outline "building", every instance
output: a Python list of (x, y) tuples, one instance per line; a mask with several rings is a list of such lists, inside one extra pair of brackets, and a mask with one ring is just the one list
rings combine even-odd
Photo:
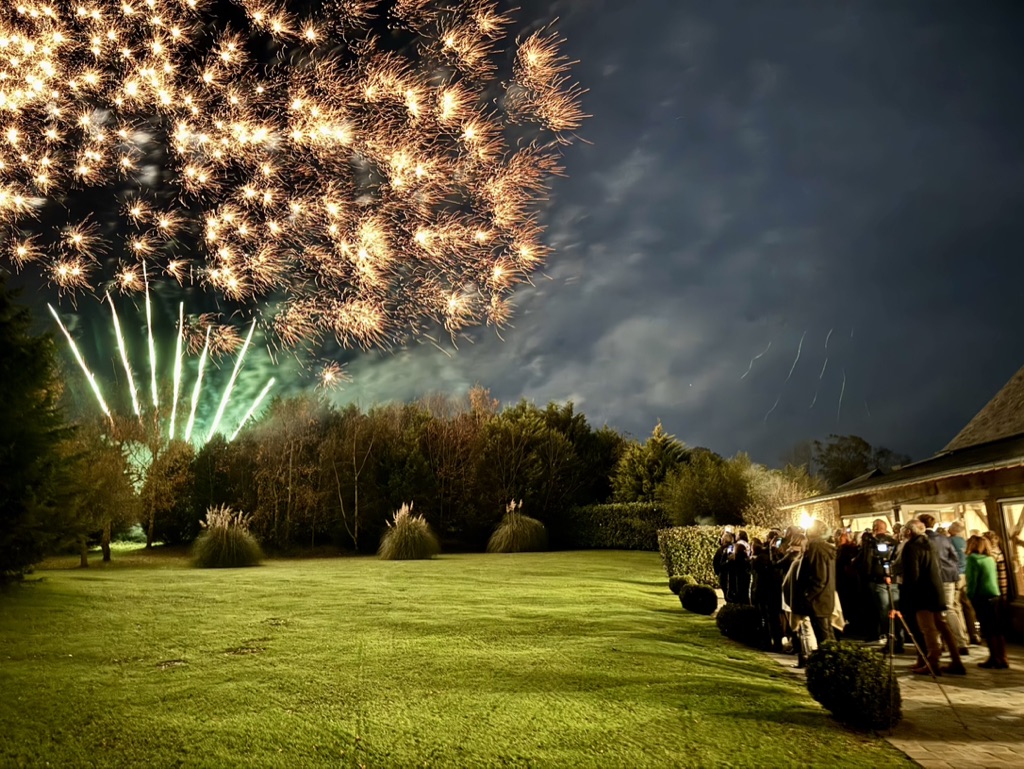
[(787, 507), (823, 518), (835, 516), (854, 531), (870, 528), (872, 520), (882, 517), (893, 523), (906, 521), (923, 512), (931, 512), (942, 524), (963, 519), (969, 534), (991, 530), (999, 536), (1009, 572), (1009, 596), (1014, 635), (1024, 639), (1024, 371), (1023, 367), (940, 453), (928, 459), (910, 464), (888, 473), (876, 471), (855, 479), (828, 493), (804, 500)]

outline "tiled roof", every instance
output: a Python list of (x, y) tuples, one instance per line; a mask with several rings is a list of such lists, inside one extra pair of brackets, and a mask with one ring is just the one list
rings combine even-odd
[(931, 458), (907, 465), (887, 474), (870, 473), (853, 480), (828, 493), (800, 501), (784, 508), (786, 509), (906, 486), (914, 483), (937, 480), (948, 477), (1024, 465), (1024, 434), (1019, 434), (1004, 439), (956, 450), (946, 450)]
[(946, 451), (958, 450), (1018, 435), (1024, 434), (1024, 368), (1021, 368), (1004, 386), (953, 439), (945, 448)]

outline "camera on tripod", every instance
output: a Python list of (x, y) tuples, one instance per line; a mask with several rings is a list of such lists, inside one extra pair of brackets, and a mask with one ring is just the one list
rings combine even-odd
[(876, 547), (877, 557), (882, 566), (886, 576), (890, 576), (892, 558), (893, 558), (896, 548), (892, 545), (886, 542), (876, 542), (875, 549)]

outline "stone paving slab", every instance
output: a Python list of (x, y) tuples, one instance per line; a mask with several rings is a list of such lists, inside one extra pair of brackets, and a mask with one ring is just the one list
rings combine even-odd
[[(1009, 647), (1010, 670), (997, 671), (981, 669), (976, 665), (988, 656), (985, 647), (972, 647), (972, 654), (964, 659), (969, 674), (963, 677), (943, 676), (936, 681), (928, 676), (919, 676), (910, 672), (914, 659), (913, 654), (896, 656), (894, 663), (901, 689), (904, 718), (891, 735), (883, 735), (888, 741), (926, 769), (1024, 769), (1024, 647)], [(768, 654), (780, 664), (802, 678), (803, 671), (795, 668), (795, 655)]]

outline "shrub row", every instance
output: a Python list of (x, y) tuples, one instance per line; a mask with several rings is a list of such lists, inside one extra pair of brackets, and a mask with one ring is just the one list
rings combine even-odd
[(809, 657), (807, 665), (807, 687), (812, 697), (830, 711), (837, 720), (855, 727), (874, 730), (889, 729), (898, 724), (902, 718), (900, 687), (894, 673), (890, 671), (887, 658), (873, 649), (855, 643), (830, 641), (824, 643)]
[[(684, 574), (691, 575), (700, 584), (714, 586), (718, 583), (713, 571), (712, 562), (722, 534), (722, 528), (717, 526), (687, 526), (662, 529), (657, 532), (658, 546), (668, 577)], [(751, 539), (767, 537), (768, 530), (759, 527), (744, 527)]]
[(557, 542), (560, 547), (571, 549), (613, 549), (654, 551), (658, 549), (658, 531), (672, 524), (670, 518), (661, 507), (653, 503), (634, 502), (590, 505), (572, 508), (557, 524)]

